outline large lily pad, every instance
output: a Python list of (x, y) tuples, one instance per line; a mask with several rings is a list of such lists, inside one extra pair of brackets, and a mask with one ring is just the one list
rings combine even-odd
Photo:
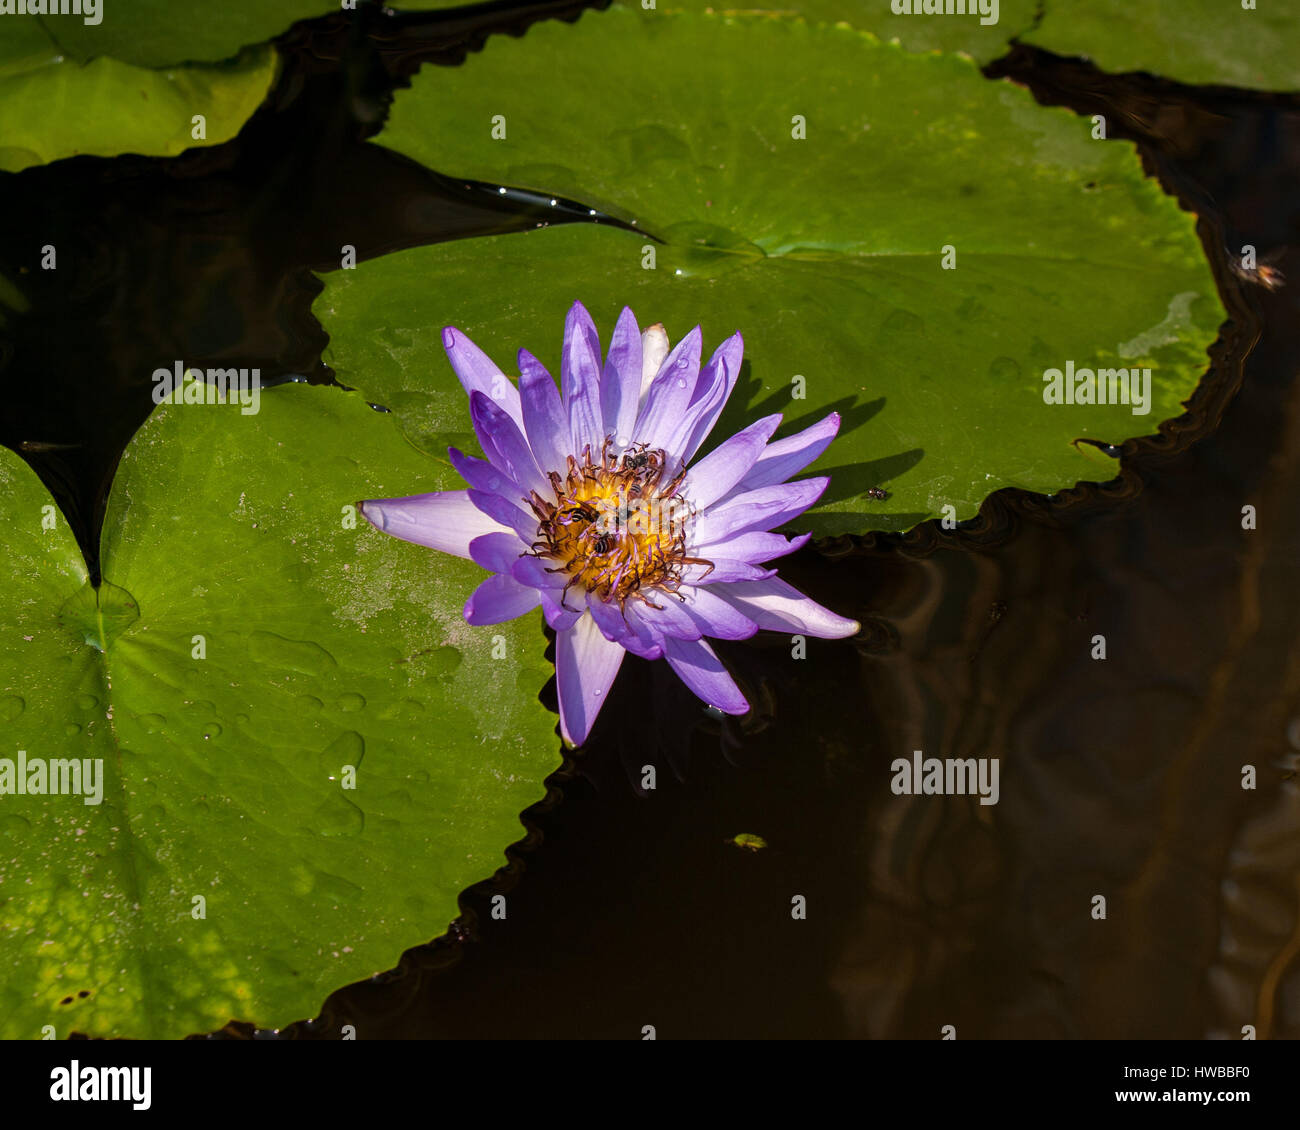
[(1037, 28), (1022, 37), (1025, 42), (1062, 54), (1088, 56), (1103, 70), (1113, 73), (1146, 71), (1186, 83), (1230, 85), (1261, 89), (1293, 91), (1300, 88), (1300, 62), (1296, 61), (1300, 15), (1294, 4), (1262, 0), (1252, 9), (1245, 9), (1238, 0), (1181, 0), (1177, 3), (1134, 4), (1127, 0), (1090, 0), (1086, 3), (1046, 0), (1044, 17)]
[[(173, 156), (194, 146), (219, 144), (233, 137), (261, 103), (276, 76), (277, 55), (269, 46), (251, 49), (231, 63), (155, 71), (102, 57), (84, 65), (61, 55), (48, 41), (32, 34), (33, 24), (19, 24), (25, 33), (4, 44), (0, 58), (0, 171), (16, 172), (24, 168), (82, 154), (104, 156), (133, 153), (149, 156)], [(203, 115), (202, 138), (195, 138), (195, 115)]]
[[(328, 991), (395, 964), (402, 950), (440, 933), (457, 913), (457, 893), (504, 863), (503, 849), (523, 836), (518, 813), (543, 795), (542, 779), (559, 763), (555, 719), (536, 699), (550, 670), (537, 617), (490, 629), (467, 628), (460, 609), (482, 570), (348, 522), (343, 507), (361, 498), (441, 488), (449, 478), (352, 394), (292, 385), (263, 393), (260, 414), (245, 416), (234, 405), (165, 405), (133, 440), (113, 489), (103, 548), (108, 581), (96, 603), (71, 536), (43, 489), (13, 453), (0, 448), (0, 485), (9, 569), (0, 603), (0, 757), (104, 759), (102, 804), (68, 796), (0, 796), (0, 1037), (39, 1037), (44, 1025), (106, 1036), (169, 1037), (216, 1028), (233, 1016), (272, 1027), (314, 1013)], [(356, 768), (355, 789), (345, 789), (346, 765)], [(205, 917), (195, 917), (196, 895), (206, 900)]]
[[(1223, 312), (1189, 216), (1144, 176), (1131, 144), (1093, 140), (1090, 122), (1038, 105), (1018, 86), (986, 80), (966, 57), (912, 54), (850, 29), (779, 20), (610, 10), (569, 26), (539, 25), (521, 41), (495, 40), (455, 71), (425, 70), (398, 96), (381, 142), (445, 172), (567, 194), (626, 217), (668, 242), (605, 227), (556, 228), (404, 251), (330, 275), (316, 309), (333, 340), (329, 357), (343, 381), (391, 408), (411, 442), (436, 455), (468, 431), (466, 404), (442, 357), (438, 327), (455, 323), (508, 369), (519, 345), (555, 365), (564, 310), (577, 298), (588, 305), (606, 337), (622, 304), (678, 337), (700, 322), (708, 344), (741, 329), (749, 363), (720, 431), (777, 410), (793, 427), (837, 408), (845, 417), (840, 436), (817, 466), (833, 474), (827, 495), (801, 526), (823, 534), (905, 528), (931, 516), (970, 517), (989, 492), (1008, 485), (1046, 492), (1113, 475), (1114, 462), (1070, 441), (1082, 436), (1117, 443), (1175, 415), (1199, 379)], [(1072, 361), (1079, 367), (1149, 367), (1153, 375), (1150, 407), (1045, 404), (1043, 373)], [(955, 249), (955, 270), (942, 267), (943, 247)], [(878, 486), (894, 492), (886, 503), (865, 493)]]

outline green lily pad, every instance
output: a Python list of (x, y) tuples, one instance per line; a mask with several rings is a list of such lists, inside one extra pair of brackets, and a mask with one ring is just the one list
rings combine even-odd
[[(702, 323), (707, 348), (742, 330), (748, 365), (716, 436), (769, 412), (784, 411), (788, 430), (837, 409), (845, 419), (839, 437), (815, 467), (833, 475), (826, 496), (798, 526), (822, 534), (905, 529), (929, 517), (970, 518), (987, 494), (1007, 485), (1051, 493), (1081, 481), (1113, 478), (1114, 462), (1073, 440), (1085, 436), (1112, 443), (1154, 431), (1194, 390), (1224, 313), (1190, 217), (1143, 174), (1133, 145), (1092, 139), (1090, 122), (1041, 106), (1016, 85), (986, 80), (966, 57), (907, 52), (850, 29), (779, 20), (610, 10), (567, 25), (538, 25), (521, 40), (495, 40), (456, 70), (426, 69), (398, 96), (381, 142), (443, 172), (572, 196), (631, 220), (668, 242), (607, 227), (569, 226), (414, 249), (331, 274), (315, 309), (333, 339), (327, 358), (343, 381), (390, 408), (411, 442), (436, 455), (469, 432), (467, 404), (442, 355), (438, 327), (454, 323), (509, 371), (517, 348), (525, 346), (556, 371), (564, 313), (576, 298), (589, 306), (605, 340), (625, 303), (645, 325), (662, 321), (674, 340)], [(1152, 370), (1146, 414), (1129, 405), (1045, 404), (1044, 372), (1074, 366)], [(944, 247), (955, 251), (955, 269), (943, 269)]]
[(107, 583), (95, 598), (67, 526), (32, 473), (10, 451), (0, 448), (0, 494), (10, 569), (0, 603), (0, 716), (4, 759), (103, 759), (102, 804), (74, 795), (3, 795), (0, 803), (0, 1037), (39, 1038), (47, 1024), (62, 1038), (75, 1028), (98, 1036), (173, 1037), (214, 1029), (233, 1017), (272, 1027), (314, 1014), (330, 990), (395, 965), (403, 950), (441, 933), (458, 912), (457, 893), (504, 864), (504, 848), (524, 836), (518, 814), (544, 795), (543, 780), (560, 762), (555, 720), (536, 699), (551, 671), (537, 617), (479, 630), (464, 625), (460, 607), (484, 572), (473, 565), (382, 535), (343, 509), (358, 499), (443, 488), (451, 476), (400, 441), (391, 425), (353, 394), (290, 385), (263, 393), (258, 415), (242, 415), (236, 405), (163, 405), (135, 438), (114, 483), (103, 545)]
[(1215, 84), (1283, 91), (1300, 89), (1300, 67), (1296, 50), (1300, 28), (1300, 14), (1293, 3), (1260, 0), (1254, 9), (1243, 8), (1239, 0), (1181, 0), (1177, 3), (1134, 4), (1126, 0), (1090, 0), (1087, 4), (1046, 0), (1044, 17), (1038, 27), (1022, 37), (1025, 42), (1060, 54), (1085, 56), (1109, 73), (1146, 71), (1189, 84)]
[[(0, 170), (9, 172), (82, 154), (108, 156), (130, 153), (152, 156), (173, 156), (191, 147), (220, 144), (233, 137), (262, 102), (276, 75), (277, 53), (268, 46), (250, 49), (232, 63), (183, 67), (170, 71), (155, 71), (102, 57), (83, 65), (60, 55), (29, 32), (33, 25), (18, 24), (29, 33), (6, 45), (0, 70)], [(196, 137), (195, 115), (203, 115), (202, 137)]]
[(52, 62), (57, 58), (60, 52), (40, 23), (35, 20), (7, 21), (4, 27), (5, 34), (0, 37), (0, 78)]
[[(100, 0), (105, 12), (98, 24), (87, 24), (76, 16), (46, 19), (61, 48), (81, 60), (105, 55), (142, 66), (159, 67), (194, 61), (211, 62), (234, 57), (246, 45), (263, 43), (287, 31), (295, 22), (336, 13), (348, 6), (336, 0), (224, 0), (217, 6), (201, 0), (132, 0), (114, 5), (114, 0)], [(419, 0), (394, 6), (409, 11), (455, 7), (455, 0)]]

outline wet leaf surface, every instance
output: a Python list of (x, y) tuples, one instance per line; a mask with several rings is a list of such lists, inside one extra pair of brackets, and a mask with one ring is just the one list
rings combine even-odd
[(358, 499), (443, 488), (447, 474), (401, 441), (384, 418), (341, 390), (291, 386), (263, 392), (258, 414), (243, 415), (238, 404), (164, 405), (134, 439), (115, 483), (104, 538), (105, 586), (89, 591), (74, 540), (34, 475), (9, 451), (0, 452), (11, 577), (0, 613), (0, 708), (5, 714), (5, 757), (103, 759), (102, 803), (87, 806), (82, 796), (5, 796), (0, 817), (0, 962), (7, 971), (0, 997), (3, 1035), (32, 1038), (47, 1024), (101, 1036), (176, 1037), (244, 1018), (272, 1028), (312, 1014), (333, 987), (394, 966), (403, 950), (441, 932), (458, 913), (458, 892), (504, 864), (503, 849), (524, 836), (518, 814), (544, 794), (543, 779), (560, 763), (554, 717), (536, 699), (550, 672), (538, 619), (474, 630), (461, 621), (461, 606), (483, 572), (475, 566), (381, 535), (346, 509)]

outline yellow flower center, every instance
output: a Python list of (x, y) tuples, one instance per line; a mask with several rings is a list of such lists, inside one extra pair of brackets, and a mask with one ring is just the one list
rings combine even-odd
[(532, 555), (555, 562), (547, 570), (568, 575), (563, 595), (576, 586), (604, 601), (616, 601), (622, 609), (627, 599), (637, 599), (659, 609), (646, 591), (675, 594), (681, 582), (682, 567), (689, 564), (713, 565), (705, 559), (687, 556), (685, 531), (694, 511), (677, 492), (686, 472), (680, 472), (666, 482), (667, 458), (665, 451), (636, 443), (617, 456), (611, 456), (612, 436), (602, 446), (599, 463), (593, 462), (589, 446), (584, 450), (582, 464), (569, 455), (565, 477), (552, 470), (548, 476), (555, 491), (555, 501), (544, 499), (534, 490), (528, 502), (539, 521), (538, 538), (531, 547)]

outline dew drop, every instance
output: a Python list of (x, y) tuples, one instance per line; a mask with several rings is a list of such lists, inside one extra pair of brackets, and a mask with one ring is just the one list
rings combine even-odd
[(679, 388), (684, 388), (688, 385), (684, 378), (678, 378), (677, 384)]
[(989, 377), (994, 380), (1010, 383), (1018, 382), (1021, 378), (1022, 372), (1021, 366), (1015, 359), (1005, 356), (999, 356), (990, 363), (988, 370)]
[(450, 645), (445, 645), (424, 656), (426, 674), (433, 676), (449, 675), (459, 667), (463, 658), (460, 650)]
[(365, 743), (362, 735), (354, 731), (347, 731), (342, 733), (322, 751), (317, 754), (317, 766), (327, 779), (332, 779), (342, 772), (343, 766), (348, 765), (360, 767), (365, 755)]
[(629, 442), (628, 437), (624, 435), (616, 436), (616, 444), (620, 447), (627, 447)]
[(24, 817), (15, 813), (0, 815), (0, 835), (7, 836), (11, 835), (16, 836), (24, 834), (30, 827), (30, 822)]
[(489, 486), (491, 490), (495, 491), (499, 489), (501, 481), (499, 477), (494, 477), (489, 480)]
[(361, 808), (343, 796), (335, 794), (330, 796), (313, 811), (309, 828), (323, 836), (349, 838), (359, 835), (364, 830), (365, 814)]
[(910, 334), (914, 335), (923, 333), (925, 328), (923, 319), (909, 310), (897, 308), (883, 321), (882, 328), (892, 334)]
[(249, 635), (249, 643), (252, 656), (259, 664), (284, 668), (304, 675), (320, 676), (337, 667), (337, 662), (331, 654), (313, 641), (292, 639), (259, 629)]

